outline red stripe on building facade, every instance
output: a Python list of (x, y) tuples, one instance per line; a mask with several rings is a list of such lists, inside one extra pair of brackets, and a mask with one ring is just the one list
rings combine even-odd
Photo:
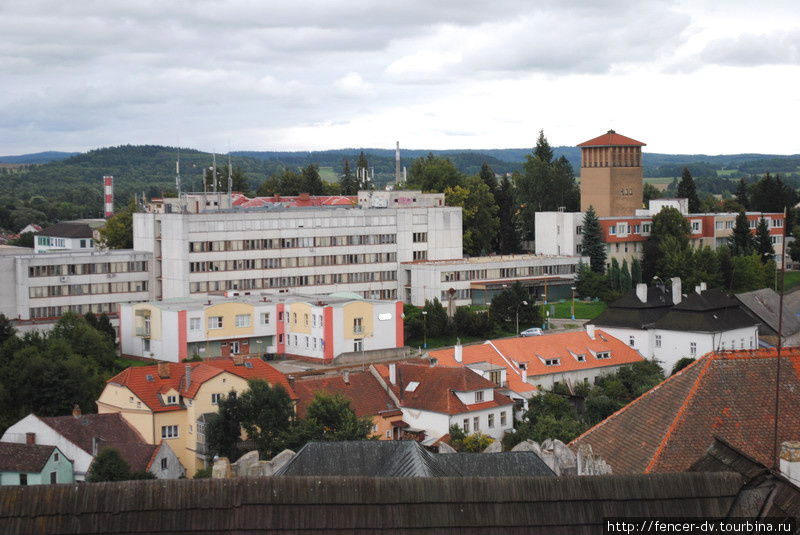
[(404, 317), (403, 319), (404, 310), (403, 303), (398, 301), (396, 304), (395, 322), (396, 330), (396, 347), (400, 348), (404, 346)]
[(178, 312), (178, 362), (184, 361), (187, 357), (187, 327), (186, 323), (187, 319), (187, 312), (184, 310)]
[(333, 309), (329, 305), (323, 308), (323, 332), (324, 348), (323, 357), (325, 361), (331, 361), (334, 357), (334, 341), (333, 318)]

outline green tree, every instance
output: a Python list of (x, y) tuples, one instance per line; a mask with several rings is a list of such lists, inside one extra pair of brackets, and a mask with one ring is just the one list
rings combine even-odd
[(529, 399), (528, 408), (514, 430), (504, 436), (503, 443), (504, 449), (510, 449), (518, 443), (529, 439), (540, 443), (548, 438), (561, 440), (563, 442), (568, 443), (582, 433), (586, 427), (578, 418), (576, 413), (565, 397), (550, 393), (544, 393)]
[(610, 288), (615, 291), (621, 291), (621, 278), (620, 267), (617, 259), (612, 257), (611, 265), (608, 274), (608, 279)]
[(131, 472), (130, 465), (124, 460), (119, 451), (115, 448), (103, 448), (97, 455), (90, 466), (89, 471), (86, 476), (86, 480), (91, 483), (100, 482), (127, 481), (131, 479)]
[(465, 254), (472, 256), (480, 256), (488, 254), (492, 249), (492, 244), (495, 240), (499, 227), (498, 208), (495, 202), (494, 195), (480, 177), (472, 177), (466, 180), (465, 187), (457, 185), (445, 189), (446, 205), (462, 207), (462, 219), (463, 249)]
[(696, 185), (688, 168), (685, 167), (682, 172), (682, 176), (677, 189), (677, 196), (680, 198), (688, 198), (688, 209), (690, 213), (699, 213), (700, 204), (696, 189)]
[[(246, 195), (249, 194), (250, 188), (249, 182), (244, 171), (240, 165), (237, 165), (232, 168), (231, 175), (232, 192), (239, 192)], [(225, 190), (227, 190), (227, 186), (226, 184)]]
[(308, 407), (306, 416), (299, 424), (299, 433), (296, 435), (302, 437), (303, 444), (308, 441), (342, 441), (365, 440), (371, 436), (373, 424), (369, 417), (358, 417), (350, 405), (350, 400), (338, 394), (330, 395), (324, 392), (316, 392), (314, 398)]
[(16, 333), (16, 329), (14, 328), (12, 323), (4, 314), (0, 314), (0, 346), (7, 340), (15, 337)]
[(115, 371), (116, 350), (114, 346), (114, 342), (106, 332), (102, 332), (88, 324), (84, 318), (72, 312), (67, 312), (59, 318), (52, 330), (51, 337), (60, 338), (69, 344), (70, 352), (89, 360), (101, 370), (108, 371)]
[(498, 208), (498, 216), (499, 228), (497, 234), (495, 251), (501, 254), (512, 254), (520, 251), (520, 245), (517, 216), (517, 211), (512, 183), (508, 177), (504, 176), (501, 181), (495, 196)]
[(775, 264), (773, 260), (763, 263), (759, 255), (754, 253), (754, 254), (734, 256), (730, 259), (731, 263), (730, 289), (735, 293), (750, 291), (766, 287), (773, 287), (775, 279)]
[(450, 333), (450, 322), (446, 310), (438, 298), (434, 298), (432, 301), (426, 300), (422, 312), (425, 312), (424, 317), (422, 319), (423, 325), (423, 329), (427, 331), (427, 337), (439, 337)]
[(484, 161), (481, 165), (480, 171), (478, 175), (480, 179), (484, 182), (493, 196), (498, 189), (498, 183), (497, 178), (494, 172), (488, 164)]
[(342, 195), (357, 195), (358, 191), (358, 185), (356, 180), (353, 176), (350, 167), (349, 160), (345, 158), (343, 162), (343, 173), (340, 179), (340, 187)]
[(646, 207), (649, 204), (650, 200), (659, 198), (661, 195), (661, 191), (652, 184), (647, 182), (645, 182), (643, 186), (643, 203)]
[(689, 357), (683, 357), (676, 362), (671, 371), (670, 375), (674, 375), (678, 372), (694, 362), (697, 359)]
[(445, 192), (446, 189), (462, 185), (464, 181), (463, 176), (449, 159), (435, 156), (430, 152), (427, 157), (414, 159), (408, 172), (407, 187), (412, 188), (418, 188), (426, 192)]
[(538, 306), (536, 306), (527, 289), (520, 282), (516, 282), (493, 297), (490, 307), (490, 315), (493, 321), (500, 325), (507, 331), (516, 329), (517, 312), (521, 330), (525, 326), (542, 325), (542, 317)]
[(577, 270), (576, 279), (576, 293), (581, 298), (599, 298), (605, 294), (609, 288), (608, 279), (605, 274), (596, 272), (590, 269), (588, 265), (580, 263)]
[(800, 225), (796, 225), (792, 230), (792, 234), (795, 238), (787, 247), (787, 251), (793, 261), (800, 262)]
[(212, 416), (206, 425), (205, 433), (209, 459), (216, 455), (228, 458), (231, 462), (235, 462), (241, 454), (237, 446), (241, 438), (242, 407), (235, 391), (231, 390), (227, 396), (221, 398), (218, 402), (218, 412)]
[(132, 218), (133, 214), (137, 209), (135, 201), (132, 199), (126, 208), (117, 212), (109, 218), (104, 226), (100, 228), (99, 232), (100, 236), (100, 245), (110, 249), (129, 249), (133, 248), (133, 237)]
[(733, 256), (749, 255), (755, 250), (755, 244), (752, 236), (750, 232), (749, 222), (744, 210), (737, 215), (732, 233), (728, 240), (728, 245)]
[(737, 184), (737, 188), (735, 194), (735, 198), (737, 202), (741, 205), (741, 211), (747, 210), (749, 206), (749, 194), (748, 185), (744, 178), (741, 178)]
[[(645, 281), (651, 280), (655, 275), (664, 279), (676, 276), (681, 276), (683, 272), (680, 262), (685, 261), (689, 245), (690, 226), (688, 222), (676, 208), (666, 207), (653, 217), (651, 233), (643, 244), (642, 265), (643, 277)], [(674, 271), (680, 267), (679, 272)]]
[(631, 278), (633, 286), (643, 282), (642, 275), (642, 269), (640, 260), (637, 257), (633, 257), (631, 265)]
[(768, 224), (765, 218), (761, 217), (756, 230), (755, 243), (755, 251), (759, 254), (761, 259), (765, 263), (774, 258), (775, 253), (770, 236)]
[(593, 207), (589, 206), (583, 218), (582, 231), (581, 254), (590, 258), (590, 264), (591, 270), (597, 273), (604, 273), (606, 268), (606, 248), (602, 238), (602, 233), (599, 220)]
[(254, 441), (261, 455), (265, 458), (271, 458), (285, 448), (286, 438), (294, 419), (294, 415), (291, 398), (282, 385), (272, 385), (262, 380), (250, 380), (248, 383), (249, 389), (240, 396), (241, 424), (248, 437)]
[(22, 234), (17, 238), (13, 240), (9, 241), (9, 245), (20, 247), (34, 248), (34, 238), (35, 234), (32, 232), (27, 232)]
[(628, 264), (627, 259), (624, 259), (621, 267), (620, 268), (619, 280), (620, 282), (620, 291), (624, 293), (632, 289), (632, 278), (630, 270)]
[(302, 169), (303, 183), (301, 193), (307, 193), (311, 195), (321, 195), (323, 192), (323, 184), (319, 172), (319, 166), (315, 164), (309, 164), (308, 166)]

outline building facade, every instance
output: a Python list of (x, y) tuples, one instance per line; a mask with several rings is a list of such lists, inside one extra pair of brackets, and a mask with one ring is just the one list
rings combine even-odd
[(50, 252), (46, 254), (35, 254), (32, 249), (13, 247), (0, 247), (0, 272), (5, 274), (0, 280), (0, 312), (18, 323), (18, 327), (23, 330), (30, 325), (46, 326), (68, 311), (83, 314), (89, 312), (115, 315), (120, 303), (139, 302), (151, 299), (149, 270), (152, 264), (152, 253), (129, 250), (112, 250), (77, 252)]
[(260, 208), (211, 211), (200, 213), (134, 213), (134, 249), (151, 253), (155, 259), (151, 275), (155, 298), (160, 299), (195, 296), (204, 297), (213, 292), (271, 290), (280, 291), (301, 290), (315, 293), (354, 292), (365, 298), (393, 300), (398, 298), (398, 271), (400, 263), (414, 260), (462, 258), (461, 208), (457, 207), (434, 206), (386, 208), (321, 206), (289, 208), (266, 205)]
[(276, 295), (233, 295), (239, 292), (230, 292), (230, 297), (212, 296), (205, 300), (191, 298), (120, 305), (120, 347), (123, 355), (178, 362), (190, 357), (212, 358), (216, 357), (286, 355), (327, 362), (343, 354), (403, 347), (403, 305), (399, 302), (364, 299), (354, 294), (344, 293), (314, 296), (286, 294)]
[(0, 485), (32, 485), (70, 483), (74, 482), (72, 461), (58, 448), (54, 446), (40, 445), (29, 443), (18, 443), (0, 442)]

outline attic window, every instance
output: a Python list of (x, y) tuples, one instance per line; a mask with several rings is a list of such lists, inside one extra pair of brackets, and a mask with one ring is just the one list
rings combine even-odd
[(556, 366), (560, 365), (560, 358), (556, 358), (554, 359), (545, 359), (545, 365), (548, 366)]
[(178, 403), (177, 398), (177, 396), (173, 395), (169, 395), (168, 397), (167, 395), (166, 401), (167, 405), (175, 405)]
[(405, 391), (410, 392), (414, 392), (419, 385), (420, 383), (416, 381), (412, 381), (410, 382), (409, 382), (405, 389)]
[(154, 378), (153, 375), (148, 375), (150, 374), (146, 375), (146, 380), (149, 382), (154, 382)]
[(585, 354), (577, 354), (576, 357), (577, 362), (584, 362), (586, 361), (586, 357)]
[(607, 351), (605, 352), (599, 352), (595, 355), (598, 360), (603, 359), (610, 359), (611, 357), (611, 353)]
[(244, 363), (244, 366), (247, 368), (253, 368), (253, 366), (251, 362), (248, 361)]

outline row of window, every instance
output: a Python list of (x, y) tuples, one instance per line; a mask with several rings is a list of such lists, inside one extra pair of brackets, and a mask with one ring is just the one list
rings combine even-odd
[[(63, 238), (42, 236), (37, 236), (37, 245), (41, 247), (50, 247), (65, 248), (65, 239)], [(79, 239), (79, 248), (83, 249), (92, 248), (94, 243), (91, 238), (86, 238), (84, 239)]]
[(190, 293), (204, 293), (217, 291), (283, 288), (318, 285), (345, 284), (392, 281), (396, 280), (396, 271), (381, 271), (379, 272), (337, 273), (318, 275), (305, 275), (281, 277), (246, 279), (219, 281), (202, 281), (190, 283)]
[(148, 261), (128, 261), (126, 262), (105, 262), (74, 264), (44, 265), (36, 266), (29, 266), (29, 277), (62, 276), (135, 272), (144, 272), (148, 270)]
[(54, 286), (35, 286), (29, 287), (29, 298), (35, 298), (92, 295), (115, 293), (127, 293), (144, 292), (148, 291), (148, 281), (126, 281), (124, 282), (62, 285)]
[(81, 315), (90, 312), (97, 314), (105, 313), (108, 314), (117, 312), (118, 303), (99, 303), (75, 305), (54, 306), (44, 307), (33, 307), (29, 309), (29, 314), (31, 319), (51, 318), (60, 316), (68, 312), (73, 312)]
[(473, 270), (466, 270), (441, 272), (441, 282), (481, 280), (491, 279), (549, 275), (564, 274), (571, 274), (576, 272), (576, 264), (560, 264), (558, 265), (520, 266), (516, 267)]
[[(472, 418), (472, 427), (470, 427), (470, 418), (463, 419), (462, 426), (463, 429), (466, 434), (478, 432), (481, 430), (481, 424), (479, 415)], [(487, 428), (491, 429), (495, 427), (495, 413), (491, 413), (487, 415), (486, 422)], [(506, 427), (508, 422), (507, 411), (500, 411), (500, 428)]]
[(652, 228), (652, 222), (644, 222), (632, 225), (628, 223), (618, 223), (614, 225), (610, 225), (608, 228), (608, 235), (615, 235), (624, 236), (630, 234), (634, 234), (649, 235)]
[(288, 268), (303, 267), (312, 267), (334, 265), (342, 265), (376, 263), (392, 263), (397, 261), (396, 252), (353, 254), (271, 258), (189, 262), (191, 273), (209, 272)]
[[(755, 349), (755, 342), (754, 337), (750, 337), (748, 346), (746, 343), (746, 338), (740, 338), (738, 349)], [(690, 342), (689, 347), (689, 353), (692, 357), (697, 355), (697, 342)], [(654, 344), (657, 349), (662, 347), (662, 335), (655, 335), (654, 340)], [(737, 350), (737, 342), (735, 339), (731, 341), (730, 348), (732, 350)], [(719, 349), (723, 351), (727, 349), (725, 341), (721, 341)], [(633, 347), (635, 342), (634, 336), (630, 336), (629, 345)]]
[(364, 234), (359, 235), (316, 236), (308, 237), (276, 238), (239, 240), (201, 241), (189, 243), (189, 252), (214, 252), (298, 248), (343, 246), (396, 244), (396, 234)]

